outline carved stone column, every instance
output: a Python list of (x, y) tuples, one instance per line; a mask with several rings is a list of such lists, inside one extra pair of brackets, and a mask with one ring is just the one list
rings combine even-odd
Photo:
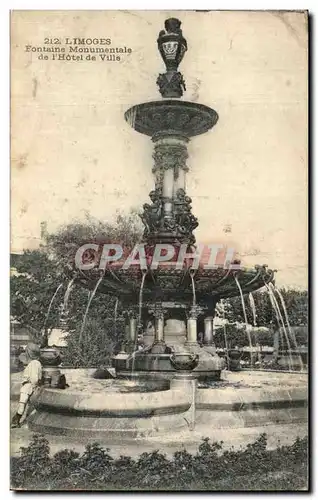
[(176, 191), (179, 189), (186, 190), (186, 172), (189, 170), (186, 168), (179, 167), (178, 172), (178, 176), (176, 180)]
[[(188, 156), (186, 143), (188, 139), (170, 136), (167, 137), (153, 138), (155, 145), (153, 157), (155, 162), (153, 169), (156, 179), (156, 185), (161, 191), (163, 199), (163, 212), (165, 218), (171, 218), (173, 209), (173, 198), (181, 182), (183, 187), (185, 183), (186, 160)], [(178, 180), (181, 174), (180, 181), (179, 183)]]
[(197, 319), (200, 313), (202, 312), (200, 307), (196, 306), (192, 306), (190, 310), (189, 315), (187, 321), (187, 340), (186, 344), (197, 344)]
[(129, 310), (127, 311), (128, 319), (128, 341), (131, 345), (136, 343), (137, 335), (137, 321), (136, 312), (133, 310)]
[(203, 341), (205, 345), (214, 345), (213, 330), (213, 317), (211, 316), (209, 316), (204, 319), (204, 339)]
[(151, 351), (154, 354), (161, 354), (165, 353), (166, 349), (166, 345), (164, 339), (164, 311), (161, 304), (155, 304), (149, 312), (154, 316), (155, 320), (155, 329), (154, 342)]
[(163, 307), (157, 307), (153, 312), (155, 319), (155, 343), (160, 343), (164, 342), (164, 312), (162, 308)]

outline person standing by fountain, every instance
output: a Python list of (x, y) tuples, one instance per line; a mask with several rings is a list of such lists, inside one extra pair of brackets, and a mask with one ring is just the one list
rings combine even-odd
[(26, 352), (25, 350), (26, 358), (28, 363), (23, 373), (23, 378), (20, 392), (20, 396), (18, 408), (17, 413), (13, 417), (11, 425), (12, 428), (20, 427), (20, 423), (23, 415), (24, 415), (27, 405), (31, 396), (34, 392), (37, 387), (41, 384), (42, 380), (42, 365), (39, 360), (40, 356), (40, 348), (37, 344), (33, 343), (29, 343), (26, 347)]

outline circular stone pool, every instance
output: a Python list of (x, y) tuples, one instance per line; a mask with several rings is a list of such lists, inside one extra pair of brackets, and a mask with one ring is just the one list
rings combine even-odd
[[(306, 426), (307, 418), (307, 373), (264, 372), (258, 371), (222, 372), (222, 381), (198, 385), (197, 381), (189, 376), (180, 374), (171, 381), (149, 381), (114, 379), (104, 380), (92, 378), (96, 369), (63, 369), (69, 386), (64, 390), (42, 387), (32, 398), (35, 409), (28, 419), (28, 426), (30, 430), (50, 435), (60, 435), (73, 437), (85, 441), (94, 439), (117, 442), (123, 439), (127, 441), (168, 440), (179, 433), (189, 434), (188, 439), (195, 439), (231, 429), (239, 433), (247, 427), (256, 431), (267, 426), (282, 426), (282, 432), (289, 432), (289, 428), (296, 425)], [(12, 395), (18, 396), (22, 373), (14, 373), (12, 377)]]

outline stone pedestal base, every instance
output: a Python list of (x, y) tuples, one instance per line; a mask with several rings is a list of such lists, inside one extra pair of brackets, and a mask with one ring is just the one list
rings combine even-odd
[[(132, 378), (137, 375), (145, 378), (149, 377), (171, 379), (180, 371), (179, 362), (175, 363), (174, 367), (170, 357), (174, 354), (176, 358), (189, 355), (196, 355), (198, 358), (198, 364), (193, 368), (189, 367), (189, 372), (193, 373), (195, 378), (203, 380), (219, 380), (221, 372), (225, 367), (225, 361), (220, 358), (216, 353), (215, 347), (211, 345), (201, 347), (196, 340), (196, 335), (192, 335), (193, 341), (186, 341), (186, 337), (187, 333), (185, 321), (178, 319), (168, 318), (165, 323), (163, 334), (164, 340), (157, 340), (151, 345), (140, 351), (132, 350), (127, 350), (127, 354), (119, 354), (113, 358), (113, 366), (116, 370), (116, 376)], [(197, 321), (193, 318), (193, 322)]]
[(187, 334), (186, 329), (185, 322), (177, 319), (167, 319), (165, 323), (164, 334), (164, 340), (168, 346), (174, 346), (181, 345), (181, 346), (185, 343)]
[(133, 353), (136, 349), (136, 342), (130, 340), (125, 343), (123, 347), (123, 352), (128, 353)]
[[(113, 365), (116, 370), (116, 377), (132, 378), (136, 376), (143, 378), (157, 378), (172, 379), (179, 371), (174, 368), (171, 362), (171, 353), (158, 353), (149, 351), (145, 352), (136, 352), (133, 356), (122, 358), (117, 357), (113, 359)], [(220, 380), (221, 370), (224, 369), (225, 362), (218, 355), (212, 355), (198, 346), (196, 348), (192, 347), (188, 352), (194, 354), (198, 354), (199, 359), (198, 364), (190, 373), (194, 375), (195, 378), (205, 380)], [(183, 347), (183, 353), (188, 353)]]
[(154, 343), (149, 351), (150, 352), (153, 354), (165, 354), (167, 350), (167, 346), (164, 341), (159, 341)]
[(58, 384), (58, 380), (61, 374), (61, 370), (57, 367), (43, 367), (42, 369), (43, 385), (46, 386), (53, 387), (57, 385)]

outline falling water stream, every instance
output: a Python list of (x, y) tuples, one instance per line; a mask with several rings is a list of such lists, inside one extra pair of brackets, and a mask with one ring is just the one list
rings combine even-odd
[(290, 337), (293, 341), (295, 348), (298, 349), (298, 346), (295, 335), (293, 335), (289, 321), (286, 305), (283, 297), (279, 289), (277, 289), (271, 282), (269, 285), (274, 295), (276, 292), (280, 300), (283, 310), (286, 322)]
[(143, 294), (143, 291), (145, 279), (146, 277), (147, 271), (142, 271), (142, 276), (140, 288), (139, 295), (139, 305), (138, 322), (138, 326), (141, 324), (142, 312)]
[(146, 270), (142, 270), (142, 276), (139, 293), (138, 315), (138, 320), (137, 331), (135, 334), (135, 338), (134, 349), (132, 355), (133, 360), (132, 361), (132, 366), (131, 373), (133, 373), (135, 368), (135, 355), (137, 350), (138, 338), (138, 332), (140, 328), (141, 324), (142, 316), (143, 294), (144, 284), (147, 273), (147, 271)]
[[(299, 347), (297, 342), (296, 337), (290, 325), (289, 319), (285, 302), (281, 292), (271, 283), (269, 285), (272, 290), (273, 293), (275, 293), (275, 290), (280, 300), (284, 313), (288, 330), (289, 335), (293, 342), (296, 350), (298, 351)], [(300, 353), (299, 355), (299, 361), (302, 371), (304, 368), (303, 363)]]
[(255, 303), (254, 298), (252, 293), (249, 293), (248, 298), (249, 296), (249, 301), (253, 316), (253, 326), (256, 327), (257, 325), (257, 319)]
[(84, 315), (80, 332), (79, 340), (79, 344), (81, 344), (82, 340), (82, 338), (85, 327), (87, 315), (89, 311), (90, 306), (92, 301), (101, 282), (103, 278), (103, 276), (101, 276), (98, 280), (92, 292), (90, 293), (86, 309)]
[[(282, 330), (279, 326), (280, 319), (279, 321), (279, 316), (272, 294), (268, 293), (273, 311), (275, 312), (277, 324), (278, 324), (278, 330), (279, 338), (282, 346), (284, 343), (284, 335), (283, 328)], [(279, 345), (278, 343), (278, 347), (279, 349)]]
[[(250, 308), (251, 308), (253, 319), (253, 326), (256, 327), (257, 325), (257, 319), (256, 308), (254, 298), (252, 293), (250, 292), (248, 295)], [(260, 362), (260, 366), (262, 366), (262, 360), (260, 350), (259, 351), (260, 347), (258, 346), (257, 345), (258, 349), (257, 353), (258, 357), (258, 361)]]
[(225, 311), (224, 302), (222, 298), (220, 302), (223, 318), (223, 326), (224, 338), (226, 351), (227, 363), (228, 368), (229, 366), (229, 353), (227, 336), (225, 318)]
[(117, 320), (118, 306), (119, 300), (120, 299), (116, 298), (114, 310), (114, 337), (116, 340), (117, 332)]
[(75, 278), (72, 278), (69, 282), (68, 284), (65, 292), (63, 304), (61, 312), (61, 317), (64, 313), (68, 312), (67, 311), (68, 302), (70, 294)]
[(194, 278), (194, 273), (190, 271), (190, 275), (192, 284), (193, 300), (193, 305), (195, 308), (196, 304), (196, 294)]
[(248, 339), (250, 351), (250, 359), (251, 367), (252, 367), (253, 362), (253, 358), (252, 347), (253, 349), (250, 332), (248, 326), (249, 328), (247, 317), (245, 305), (243, 293), (238, 279), (237, 276), (234, 276), (234, 278), (240, 293), (241, 300), (246, 328), (246, 332)]
[(46, 316), (43, 327), (43, 331), (45, 334), (45, 331), (47, 323), (50, 313), (54, 300), (59, 291), (63, 284), (61, 283), (56, 289), (51, 299)]
[(275, 312), (278, 325), (279, 327), (279, 323), (281, 323), (285, 340), (286, 340), (288, 351), (288, 358), (289, 370), (292, 371), (293, 367), (293, 360), (291, 354), (291, 347), (288, 335), (278, 303), (274, 294), (273, 291), (269, 285), (265, 283), (265, 285), (268, 291), (270, 299), (274, 312)]

